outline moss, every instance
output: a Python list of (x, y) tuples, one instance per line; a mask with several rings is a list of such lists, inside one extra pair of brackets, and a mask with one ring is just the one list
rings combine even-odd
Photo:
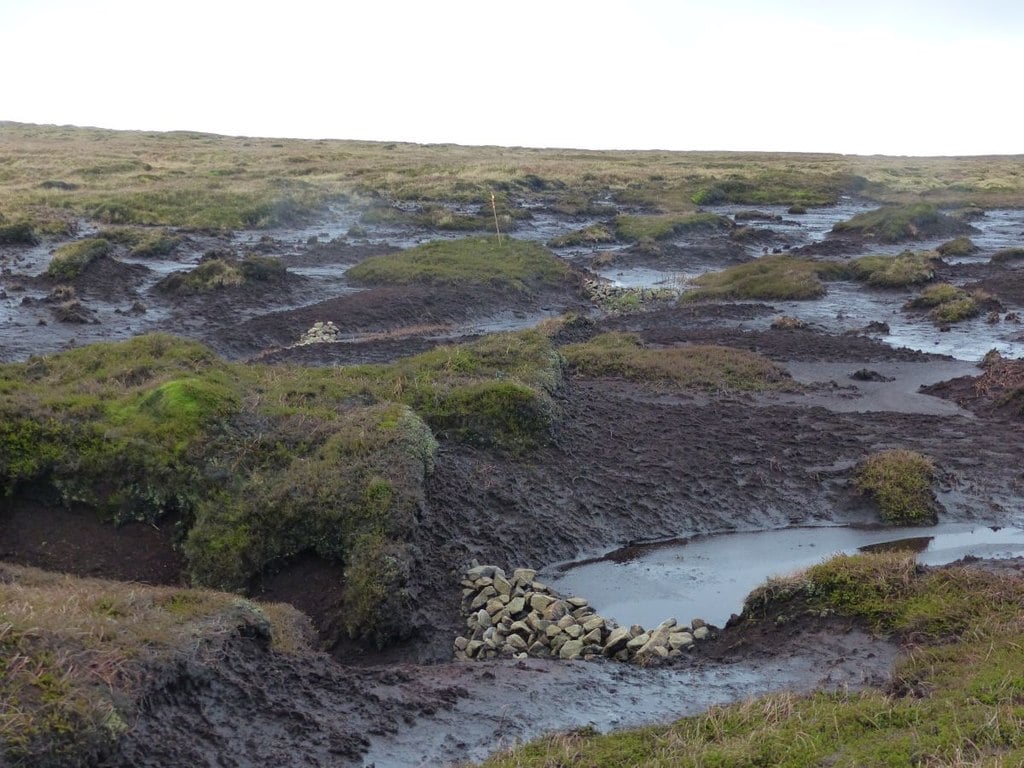
[(638, 241), (646, 239), (661, 240), (689, 232), (703, 230), (730, 229), (735, 225), (726, 217), (708, 213), (692, 213), (681, 215), (669, 215), (647, 216), (620, 215), (615, 218), (615, 231), (618, 238), (628, 241)]
[(95, 260), (109, 254), (111, 250), (110, 242), (101, 238), (91, 238), (60, 246), (54, 253), (44, 274), (51, 279), (68, 281), (73, 280), (87, 268)]
[(887, 206), (857, 215), (847, 221), (836, 223), (832, 231), (836, 233), (847, 233), (876, 238), (882, 242), (894, 243), (903, 241), (958, 234), (963, 231), (966, 225), (956, 219), (940, 212), (934, 205), (926, 203), (916, 203), (908, 205)]
[(523, 290), (558, 283), (569, 275), (569, 267), (539, 244), (503, 237), (501, 243), (494, 237), (431, 242), (401, 252), (368, 258), (345, 273), (351, 281), (362, 284), (398, 284), (421, 283), (477, 284)]
[(858, 491), (871, 497), (877, 503), (882, 521), (898, 525), (914, 525), (935, 523), (937, 503), (930, 486), (935, 472), (933, 461), (917, 452), (896, 449), (884, 451), (870, 456), (858, 465), (854, 477), (854, 484)]
[(881, 255), (872, 255), (861, 257), (850, 263), (847, 269), (850, 277), (874, 287), (891, 288), (899, 288), (926, 282), (934, 277), (934, 255), (929, 252), (919, 252), (905, 251), (897, 256)]
[(835, 276), (840, 270), (836, 265), (783, 255), (764, 256), (757, 260), (700, 276), (692, 281), (696, 288), (683, 294), (680, 301), (688, 301), (711, 298), (726, 299), (762, 299), (788, 300), (817, 298), (825, 294), (826, 289), (820, 278)]
[(755, 391), (786, 389), (794, 387), (794, 383), (785, 370), (766, 358), (755, 353), (724, 347), (705, 345), (691, 345), (662, 348), (646, 348), (634, 334), (613, 332), (599, 335), (587, 342), (563, 347), (561, 352), (578, 373), (591, 376), (618, 376), (634, 381), (657, 384), (669, 384), (685, 389), (716, 391), (728, 390)]

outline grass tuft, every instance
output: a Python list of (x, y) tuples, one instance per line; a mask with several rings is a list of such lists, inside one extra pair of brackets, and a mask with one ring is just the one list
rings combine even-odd
[(905, 525), (935, 524), (937, 504), (930, 485), (936, 471), (932, 460), (914, 451), (895, 449), (874, 454), (860, 463), (855, 470), (854, 484), (858, 491), (871, 497), (877, 503), (882, 520), (891, 524)]
[(847, 271), (850, 277), (874, 287), (891, 288), (900, 288), (925, 282), (934, 278), (934, 253), (905, 251), (897, 256), (879, 255), (871, 255), (858, 258), (849, 264)]
[(696, 288), (683, 294), (680, 301), (690, 301), (704, 299), (735, 299), (798, 300), (818, 298), (827, 292), (821, 278), (837, 276), (841, 271), (841, 266), (804, 259), (783, 254), (762, 257), (757, 260), (700, 276), (692, 281)]
[(848, 233), (875, 238), (882, 242), (890, 243), (959, 234), (970, 227), (962, 222), (939, 211), (934, 205), (927, 203), (915, 203), (907, 205), (887, 206), (857, 215), (846, 221), (835, 224), (832, 231), (836, 233)]
[(109, 254), (112, 246), (108, 240), (101, 238), (91, 238), (67, 244), (56, 249), (44, 274), (48, 277), (55, 280), (70, 281), (75, 279), (91, 264), (96, 260)]

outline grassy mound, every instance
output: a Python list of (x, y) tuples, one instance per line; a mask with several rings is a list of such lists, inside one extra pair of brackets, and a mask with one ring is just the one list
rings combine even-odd
[(874, 287), (899, 288), (926, 282), (934, 277), (934, 253), (905, 251), (897, 256), (879, 255), (871, 255), (858, 258), (849, 264), (846, 270), (850, 277)]
[(696, 288), (681, 295), (681, 301), (690, 301), (702, 299), (732, 299), (797, 300), (818, 298), (827, 292), (821, 278), (836, 276), (842, 269), (836, 265), (798, 258), (783, 254), (762, 257), (757, 260), (700, 276), (692, 281)]
[(33, 245), (38, 244), (39, 240), (33, 227), (29, 222), (20, 222), (9, 224), (5, 224), (2, 218), (0, 218), (0, 245)]
[(943, 256), (963, 256), (972, 254), (980, 250), (969, 238), (962, 236), (941, 244), (936, 249), (939, 254)]
[(1001, 250), (995, 253), (989, 261), (993, 264), (1006, 264), (1024, 259), (1024, 248), (1016, 247)]
[(113, 523), (131, 520), (153, 521), (171, 513), (181, 516), (189, 571), (197, 584), (239, 591), (268, 565), (310, 550), (343, 564), (348, 574), (345, 623), (351, 636), (380, 645), (402, 634), (406, 613), (403, 586), (409, 554), (406, 549), (436, 445), (432, 428), (443, 437), (523, 452), (549, 439), (557, 414), (551, 396), (561, 379), (561, 363), (548, 338), (538, 331), (490, 336), (470, 345), (438, 349), (388, 365), (330, 369), (247, 365), (223, 362), (203, 345), (162, 335), (143, 336), (118, 344), (99, 344), (24, 363), (0, 366), (0, 494), (15, 495), (29, 486), (49, 488), (66, 502), (84, 502)]
[(713, 391), (729, 390), (756, 391), (786, 389), (795, 385), (785, 370), (766, 358), (755, 353), (719, 346), (697, 345), (663, 348), (645, 348), (634, 334), (613, 332), (599, 335), (585, 343), (565, 346), (561, 350), (567, 361), (581, 374), (592, 376), (619, 376), (633, 381), (671, 385), (685, 389)]
[(56, 249), (47, 268), (44, 273), (47, 277), (57, 280), (73, 280), (97, 259), (109, 254), (111, 250), (111, 244), (108, 240), (101, 238), (91, 238), (66, 244)]
[(599, 735), (591, 729), (549, 736), (490, 759), (484, 765), (495, 768), (583, 765), (601, 768), (616, 766), (842, 766), (1006, 766), (1024, 764), (1024, 733), (1017, 725), (1024, 682), (1019, 671), (1019, 606), (1024, 594), (1021, 578), (955, 568), (922, 571), (910, 556), (896, 553), (836, 557), (792, 578), (772, 580), (749, 596), (744, 612), (747, 621), (768, 621), (805, 614), (855, 617), (882, 631), (915, 638), (913, 652), (900, 662), (888, 688), (806, 694), (780, 693), (728, 706), (712, 707), (707, 713), (663, 725)]
[(9, 766), (96, 766), (127, 730), (145, 705), (146, 687), (154, 670), (192, 658), (200, 647), (214, 648), (225, 638), (241, 633), (269, 640), (275, 651), (284, 653), (310, 649), (311, 631), (306, 618), (288, 605), (260, 605), (227, 593), (85, 579), (9, 565), (0, 565), (0, 603), (3, 607), (0, 646), (5, 663), (0, 682), (0, 761)]
[(674, 215), (670, 214), (651, 216), (618, 215), (615, 219), (615, 231), (618, 238), (627, 241), (660, 240), (695, 230), (731, 229), (736, 225), (726, 217), (708, 213), (690, 213), (692, 214)]
[(128, 246), (131, 257), (148, 258), (169, 255), (184, 240), (181, 236), (172, 234), (163, 228), (115, 227), (102, 230), (97, 235), (111, 242)]
[(835, 224), (832, 231), (836, 233), (847, 233), (876, 238), (882, 242), (890, 243), (959, 234), (970, 229), (968, 225), (939, 211), (933, 204), (917, 203), (908, 205), (887, 206), (857, 215), (846, 221)]
[(881, 517), (886, 522), (898, 525), (917, 525), (935, 523), (937, 503), (930, 486), (935, 472), (934, 465), (930, 459), (916, 452), (896, 449), (877, 453), (862, 461), (856, 469), (854, 481), (857, 490), (873, 498), (878, 505)]
[(275, 257), (251, 255), (239, 260), (218, 257), (205, 259), (192, 270), (172, 273), (157, 283), (156, 289), (162, 292), (172, 294), (191, 294), (204, 293), (234, 287), (253, 282), (263, 282), (282, 279), (288, 272), (282, 260)]
[(947, 324), (957, 322), (977, 316), (981, 313), (981, 308), (975, 297), (969, 293), (948, 283), (941, 283), (926, 287), (919, 295), (905, 304), (905, 309), (929, 309), (931, 318), (938, 323)]
[(586, 246), (613, 243), (616, 239), (615, 235), (605, 226), (601, 224), (595, 224), (554, 238), (547, 244), (551, 247)]
[(353, 282), (370, 285), (424, 283), (474, 284), (521, 290), (556, 284), (569, 275), (569, 267), (539, 244), (503, 237), (500, 243), (495, 237), (430, 242), (398, 253), (372, 257), (352, 267), (346, 274)]

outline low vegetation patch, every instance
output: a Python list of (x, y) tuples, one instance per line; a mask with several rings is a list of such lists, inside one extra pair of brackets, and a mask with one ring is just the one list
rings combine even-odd
[(234, 595), (206, 590), (148, 586), (80, 578), (10, 565), (0, 565), (0, 650), (4, 659), (0, 679), (0, 761), (9, 766), (91, 766), (103, 761), (145, 706), (144, 698), (155, 671), (190, 660), (200, 647), (216, 647), (223, 639), (242, 632), (268, 639), (277, 652), (287, 653), (311, 649), (309, 620), (289, 605), (259, 605)]
[(484, 765), (491, 768), (585, 765), (600, 768), (616, 766), (791, 766), (798, 768), (827, 765), (901, 768), (908, 765), (1024, 765), (1024, 733), (1017, 727), (1023, 683), (1019, 662), (1020, 602), (1024, 597), (1024, 585), (1020, 578), (964, 568), (920, 569), (909, 554), (891, 553), (836, 557), (794, 577), (771, 580), (748, 597), (744, 613), (746, 621), (790, 621), (802, 614), (854, 617), (879, 631), (914, 638), (913, 652), (898, 664), (891, 684), (884, 688), (804, 694), (781, 693), (711, 709), (699, 716), (681, 719), (674, 723), (601, 735), (590, 729), (548, 736), (489, 759)]
[(280, 280), (286, 276), (287, 272), (284, 262), (280, 258), (258, 255), (251, 255), (239, 260), (219, 256), (205, 259), (191, 271), (174, 272), (163, 279), (155, 286), (160, 292), (175, 294), (197, 294), (240, 286), (247, 283)]
[(948, 283), (942, 283), (926, 287), (920, 295), (906, 303), (904, 309), (928, 309), (930, 317), (937, 323), (946, 324), (954, 323), (977, 316), (981, 313), (981, 307), (975, 296)]
[(618, 238), (627, 241), (639, 241), (647, 239), (660, 240), (698, 230), (733, 229), (734, 223), (727, 217), (709, 213), (692, 213), (680, 215), (669, 214), (646, 216), (620, 215), (615, 218), (615, 231)]
[(796, 387), (786, 370), (766, 358), (753, 352), (711, 345), (692, 345), (658, 348), (645, 347), (635, 334), (613, 332), (599, 335), (587, 342), (562, 347), (562, 354), (578, 373), (589, 376), (617, 376), (633, 381), (655, 384), (669, 384), (678, 388), (711, 391), (731, 390), (756, 391), (788, 389)]
[(699, 276), (691, 282), (697, 287), (683, 294), (680, 300), (689, 301), (704, 299), (733, 299), (798, 300), (818, 298), (827, 292), (822, 277), (834, 277), (842, 273), (842, 269), (839, 265), (803, 259), (783, 254), (762, 257), (754, 261)]
[(111, 250), (111, 244), (108, 240), (101, 238), (91, 238), (66, 244), (56, 249), (44, 274), (53, 280), (72, 281), (97, 259), (109, 254)]
[(551, 240), (548, 244), (551, 247), (589, 246), (612, 243), (616, 241), (616, 236), (608, 227), (602, 224), (596, 224), (559, 236)]
[(114, 524), (129, 520), (155, 521), (171, 514), (180, 516), (189, 572), (197, 584), (240, 591), (268, 565), (310, 551), (343, 564), (354, 580), (347, 586), (344, 622), (352, 638), (383, 645), (408, 630), (404, 580), (410, 555), (406, 546), (436, 447), (435, 435), (512, 451), (528, 451), (549, 439), (558, 414), (551, 396), (561, 383), (561, 360), (544, 333), (494, 334), (469, 345), (441, 348), (387, 365), (324, 369), (227, 363), (200, 344), (162, 335), (141, 336), (120, 344), (98, 344), (49, 357), (0, 366), (0, 493), (14, 496), (29, 486), (48, 488), (63, 501), (85, 503)]
[(995, 253), (990, 260), (992, 264), (1004, 264), (1024, 260), (1024, 248), (1018, 247), (1003, 249)]
[(943, 256), (963, 256), (973, 254), (979, 250), (970, 238), (962, 236), (941, 244), (936, 249), (939, 254)]
[(436, 283), (485, 285), (522, 291), (557, 284), (569, 276), (570, 270), (563, 262), (537, 243), (503, 237), (500, 242), (495, 236), (447, 241), (433, 241), (404, 251), (369, 258), (349, 269), (346, 276), (355, 283), (376, 285), (381, 284)]
[(2, 218), (0, 218), (0, 245), (33, 245), (38, 244), (39, 240), (33, 227), (29, 222), (21, 222), (9, 224), (4, 224)]
[(891, 243), (960, 234), (966, 231), (973, 231), (966, 223), (940, 212), (934, 205), (926, 203), (917, 203), (908, 205), (887, 206), (857, 215), (846, 221), (835, 224), (832, 231), (836, 233), (849, 233), (874, 238), (882, 242)]
[(111, 242), (128, 246), (130, 255), (141, 258), (149, 258), (169, 255), (183, 240), (182, 236), (173, 234), (162, 228), (119, 227), (105, 229), (99, 232), (98, 236)]
[(914, 451), (895, 449), (874, 454), (858, 464), (854, 478), (854, 484), (858, 491), (871, 497), (877, 503), (882, 521), (898, 525), (911, 525), (932, 524), (936, 522), (938, 505), (931, 487), (935, 472), (934, 464), (930, 459)]
[(925, 282), (934, 278), (934, 254), (930, 252), (919, 252), (905, 251), (897, 256), (881, 255), (871, 255), (858, 258), (849, 264), (846, 271), (850, 277), (874, 287), (889, 288), (900, 288)]

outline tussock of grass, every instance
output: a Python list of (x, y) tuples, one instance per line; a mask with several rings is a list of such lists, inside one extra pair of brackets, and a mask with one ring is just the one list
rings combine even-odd
[(668, 384), (685, 389), (716, 391), (726, 390), (755, 391), (786, 389), (795, 386), (785, 369), (758, 354), (726, 347), (699, 345), (662, 348), (645, 348), (634, 334), (613, 332), (599, 335), (585, 343), (565, 346), (561, 351), (568, 362), (581, 374), (592, 376), (619, 376), (634, 381), (658, 384)]
[(979, 250), (970, 238), (961, 236), (941, 244), (936, 249), (939, 254), (943, 256), (963, 256), (973, 254)]
[(905, 309), (930, 309), (929, 315), (935, 322), (945, 324), (954, 323), (980, 315), (981, 309), (975, 297), (967, 292), (948, 283), (940, 283), (926, 288), (916, 297), (905, 304)]
[(914, 451), (894, 449), (874, 454), (860, 463), (855, 472), (854, 483), (858, 490), (874, 499), (878, 506), (881, 518), (886, 522), (898, 525), (918, 525), (936, 522), (936, 501), (930, 486), (936, 470), (932, 460)]
[(915, 638), (913, 652), (899, 664), (888, 690), (820, 692), (807, 695), (781, 693), (710, 709), (705, 714), (658, 726), (601, 735), (590, 729), (548, 736), (490, 759), (484, 765), (497, 768), (585, 765), (600, 768), (616, 766), (829, 766), (900, 768), (907, 765), (994, 766), (1024, 764), (1024, 732), (1020, 728), (1020, 699), (1024, 681), (1020, 673), (1019, 608), (1024, 589), (1021, 579), (956, 568), (926, 571), (916, 568), (912, 556), (893, 553), (836, 557), (792, 578), (772, 580), (749, 596), (744, 614), (749, 622), (802, 612), (859, 617), (878, 630)]
[(130, 255), (137, 257), (145, 258), (169, 255), (183, 240), (182, 236), (172, 234), (162, 228), (116, 227), (101, 230), (97, 236), (112, 242), (129, 246)]
[(0, 245), (32, 245), (37, 244), (39, 240), (34, 229), (30, 223), (25, 222), (21, 222), (9, 224), (4, 224), (2, 218), (0, 218)]
[(284, 262), (275, 257), (251, 255), (239, 260), (218, 257), (205, 259), (197, 266), (191, 270), (172, 273), (157, 283), (156, 289), (164, 293), (181, 294), (193, 294), (202, 293), (235, 287), (256, 281), (266, 281), (283, 279), (287, 272)]
[(628, 241), (638, 241), (647, 239), (660, 240), (697, 230), (731, 229), (736, 225), (726, 217), (708, 213), (691, 213), (682, 215), (666, 215), (644, 216), (620, 215), (615, 218), (615, 231), (618, 238)]
[(110, 242), (102, 238), (91, 238), (66, 244), (56, 249), (44, 274), (51, 279), (62, 280), (73, 280), (92, 263), (97, 259), (109, 254), (111, 250)]
[(10, 765), (92, 766), (117, 743), (143, 707), (146, 688), (154, 668), (192, 657), (200, 646), (213, 644), (242, 630), (270, 640), (275, 651), (290, 652), (310, 649), (312, 633), (308, 618), (286, 605), (262, 606), (230, 594), (197, 589), (157, 587), (79, 578), (9, 565), (0, 565), (0, 670), (0, 753)]
[(768, 256), (750, 262), (700, 276), (692, 281), (696, 288), (681, 295), (681, 301), (690, 301), (704, 299), (739, 299), (794, 300), (818, 298), (827, 292), (821, 278), (836, 276), (842, 269), (837, 265), (798, 258), (783, 254)]
[(930, 252), (919, 252), (905, 251), (897, 256), (879, 255), (862, 256), (850, 263), (847, 269), (850, 277), (874, 287), (899, 288), (926, 282), (934, 277), (934, 255)]
[(835, 224), (832, 231), (838, 233), (851, 233), (874, 238), (887, 243), (959, 234), (970, 227), (962, 222), (939, 211), (934, 205), (927, 203), (917, 203), (908, 205), (887, 206), (857, 215), (846, 221)]
[(451, 283), (475, 284), (523, 290), (556, 284), (569, 275), (569, 267), (539, 244), (504, 237), (500, 243), (495, 237), (430, 242), (398, 253), (372, 257), (352, 267), (346, 274), (353, 282), (365, 284)]

